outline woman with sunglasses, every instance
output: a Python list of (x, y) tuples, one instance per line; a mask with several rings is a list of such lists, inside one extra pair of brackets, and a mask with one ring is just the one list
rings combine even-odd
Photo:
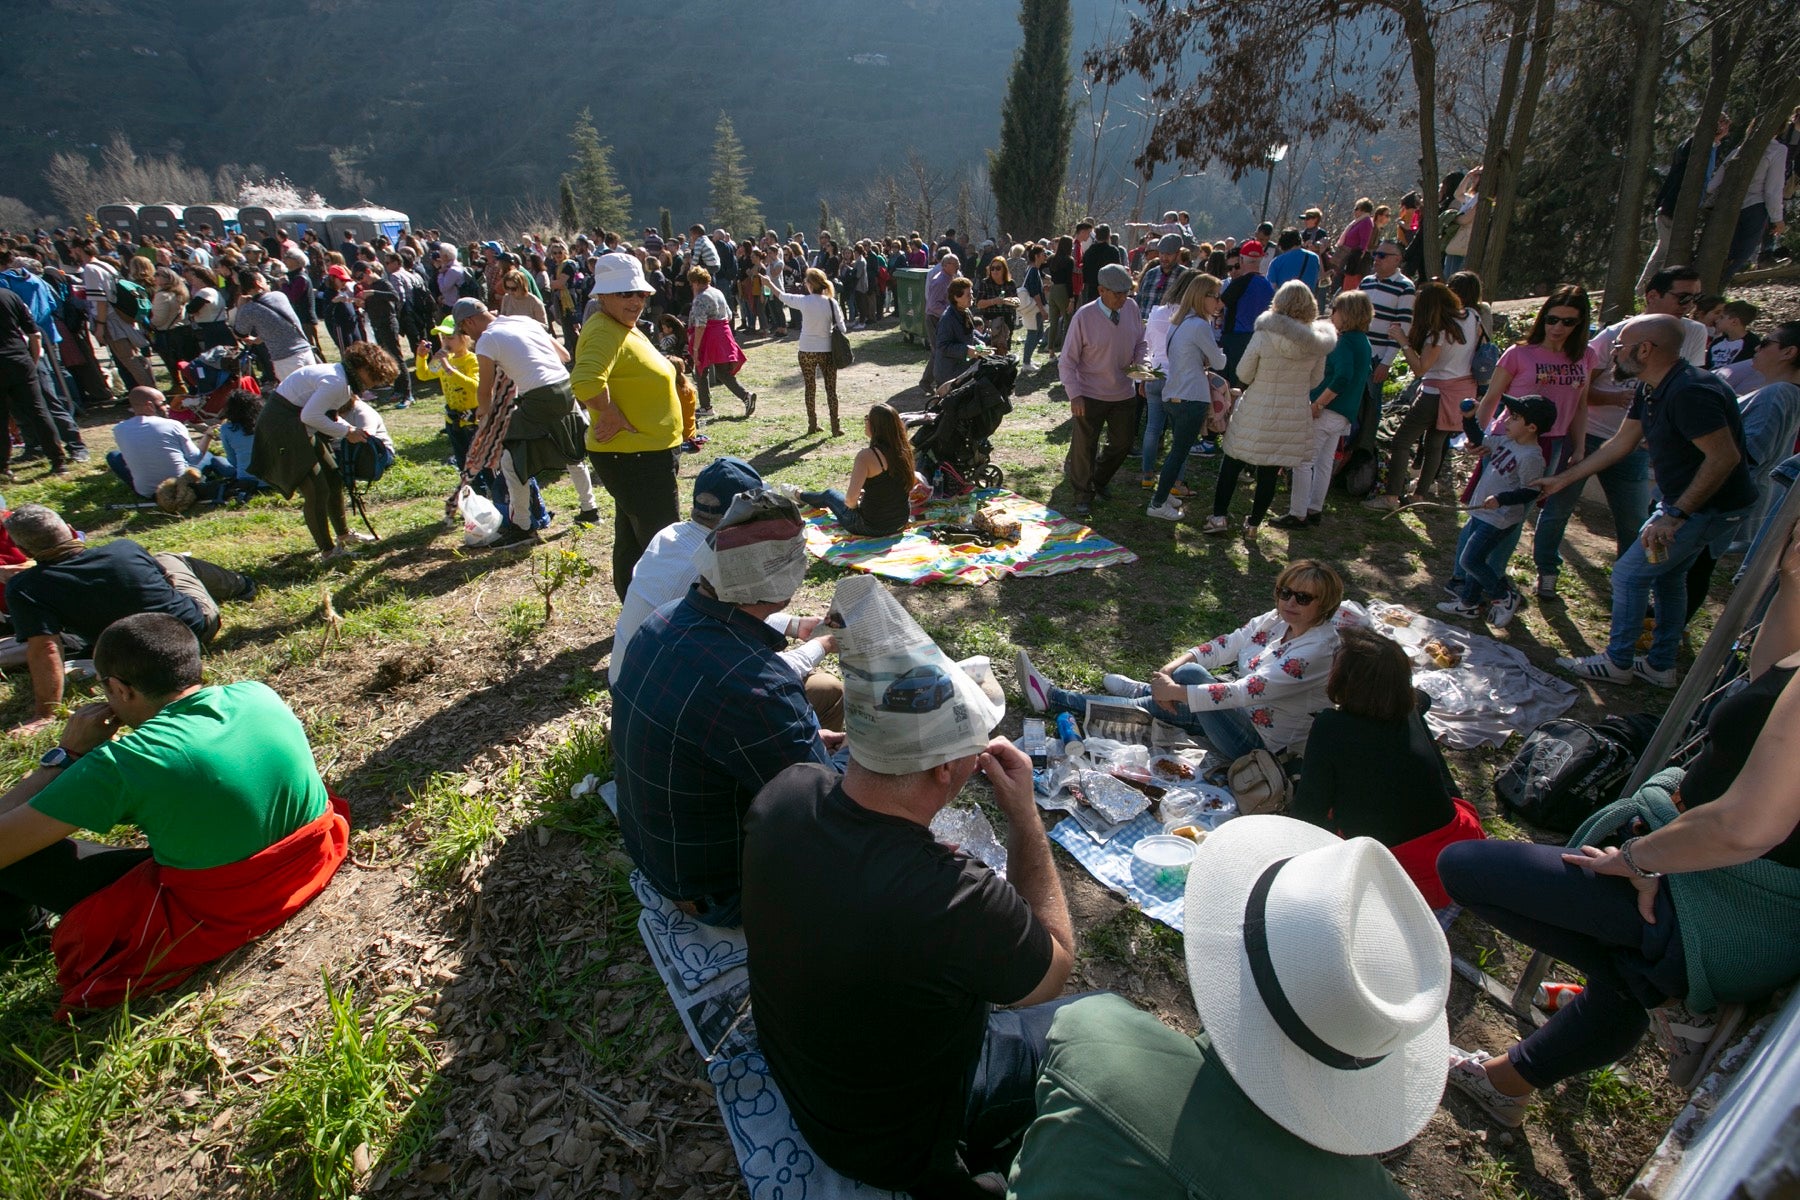
[[(1555, 288), (1540, 311), (1525, 342), (1508, 348), (1501, 356), (1476, 415), (1479, 423), (1488, 428), (1502, 395), (1540, 394), (1554, 402), (1557, 412), (1556, 422), (1541, 440), (1548, 475), (1580, 462), (1587, 452), (1588, 395), (1591, 382), (1603, 359), (1588, 343), (1591, 302), (1582, 285), (1572, 284)], [(1560, 546), (1577, 498), (1566, 491), (1552, 496), (1537, 510), (1533, 554), (1538, 576), (1535, 594), (1540, 601), (1556, 600), (1556, 581), (1562, 565)], [(1502, 574), (1525, 528), (1522, 522), (1495, 550), (1494, 563)]]
[[(1277, 606), (1234, 631), (1184, 652), (1159, 668), (1148, 683), (1110, 672), (1102, 680), (1107, 696), (1094, 697), (1054, 688), (1021, 649), (1015, 658), (1020, 686), (1032, 711), (1085, 714), (1088, 700), (1115, 698), (1150, 712), (1154, 717), (1205, 738), (1220, 753), (1233, 760), (1260, 747), (1278, 753), (1303, 745), (1311, 731), (1314, 715), (1332, 705), (1325, 689), (1339, 645), (1339, 626), (1363, 626), (1367, 621), (1359, 605), (1344, 603), (1342, 578), (1328, 564), (1302, 559), (1289, 564), (1278, 577), (1274, 593)], [(1222, 669), (1234, 670), (1235, 677), (1225, 681), (1212, 672)]]
[(503, 296), (499, 305), (499, 313), (503, 316), (527, 316), (548, 328), (547, 314), (543, 302), (533, 294), (530, 281), (524, 269), (513, 268), (502, 276)]
[(1013, 325), (1018, 309), (1016, 289), (1006, 260), (1001, 256), (990, 261), (975, 286), (974, 307), (978, 314), (984, 318), (987, 341), (998, 354), (1009, 353)]

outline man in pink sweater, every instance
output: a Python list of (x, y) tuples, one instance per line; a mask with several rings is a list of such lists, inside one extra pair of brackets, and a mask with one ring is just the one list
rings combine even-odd
[[(1073, 430), (1064, 470), (1075, 497), (1072, 515), (1083, 520), (1089, 516), (1094, 497), (1109, 498), (1108, 484), (1135, 444), (1141, 388), (1126, 372), (1143, 365), (1146, 354), (1145, 329), (1139, 309), (1130, 295), (1133, 285), (1129, 271), (1121, 264), (1110, 264), (1099, 271), (1099, 298), (1080, 308), (1070, 322), (1058, 364), (1061, 381), (1072, 408)], [(1103, 429), (1107, 444), (1103, 455), (1099, 449)]]

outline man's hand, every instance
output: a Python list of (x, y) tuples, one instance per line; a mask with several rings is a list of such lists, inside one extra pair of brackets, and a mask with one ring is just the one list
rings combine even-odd
[(1072, 397), (1070, 401), (1072, 414), (1076, 417), (1084, 417), (1086, 413), (1085, 400), (1081, 397)]
[(592, 432), (596, 441), (603, 444), (625, 432), (637, 432), (636, 428), (616, 405), (609, 404), (594, 415), (592, 422)]
[(360, 429), (352, 429), (346, 436), (346, 440), (353, 443), (359, 443), (368, 441), (368, 436), (366, 432)]
[(1005, 737), (990, 740), (986, 750), (979, 756), (978, 765), (993, 788), (997, 803), (1010, 822), (1022, 821), (1035, 814), (1031, 763), (1029, 757)]
[(1537, 480), (1534, 486), (1540, 491), (1540, 497), (1547, 497), (1562, 490), (1569, 485), (1570, 481), (1559, 474), (1544, 476)]
[(121, 728), (121, 721), (108, 702), (103, 700), (83, 705), (71, 714), (59, 742), (63, 748), (73, 754), (86, 754), (112, 739)]
[(1378, 386), (1382, 385), (1390, 375), (1390, 364), (1383, 363), (1373, 367), (1371, 373), (1371, 381)]
[(1673, 542), (1683, 526), (1684, 522), (1675, 518), (1660, 514), (1646, 524), (1640, 534), (1640, 539), (1647, 552), (1664, 552)]
[(828, 751), (834, 753), (844, 746), (848, 735), (842, 731), (834, 731), (821, 729), (820, 734), (821, 740)]

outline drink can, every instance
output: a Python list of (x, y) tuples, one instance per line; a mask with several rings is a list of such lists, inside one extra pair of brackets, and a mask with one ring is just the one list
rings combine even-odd
[(1056, 722), (1057, 737), (1061, 742), (1068, 743), (1080, 740), (1080, 734), (1072, 715), (1065, 712), (1057, 715)]
[(1651, 565), (1661, 564), (1666, 559), (1666, 552), (1663, 546), (1646, 542), (1645, 547), (1645, 558), (1647, 563)]
[(1556, 1012), (1584, 990), (1581, 985), (1559, 982), (1547, 982), (1539, 985), (1534, 996), (1534, 1004), (1548, 1014)]

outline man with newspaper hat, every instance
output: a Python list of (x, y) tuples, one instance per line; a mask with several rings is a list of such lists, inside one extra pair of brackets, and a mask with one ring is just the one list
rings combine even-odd
[[(765, 619), (789, 605), (807, 566), (799, 509), (780, 492), (758, 488), (739, 493), (692, 559), (700, 577), (683, 599), (653, 612), (631, 637), (613, 693), (612, 730), (621, 828), (626, 849), (650, 883), (685, 912), (710, 925), (738, 925), (742, 818), (762, 786), (792, 764), (808, 762), (830, 771), (830, 747), (841, 744), (844, 735), (822, 732), (795, 665), (780, 654), (787, 642)], [(828, 632), (821, 652), (835, 648)]]
[[(1012, 1143), (1034, 1114), (1033, 1090), (1049, 1024), (1074, 961), (1075, 938), (1034, 798), (1029, 758), (1004, 738), (988, 738), (1005, 710), (925, 635), (877, 579), (859, 574), (839, 583), (826, 624), (835, 630), (844, 677), (849, 763), (845, 776), (812, 764), (787, 768), (758, 794), (745, 823), (742, 894), (753, 1010), (765, 1059), (810, 1147), (836, 1170), (871, 1185), (909, 1191), (917, 1200), (982, 1194), (979, 1175), (1009, 1162)], [(932, 835), (930, 823), (978, 769), (988, 780), (1009, 827), (1005, 877)]]

